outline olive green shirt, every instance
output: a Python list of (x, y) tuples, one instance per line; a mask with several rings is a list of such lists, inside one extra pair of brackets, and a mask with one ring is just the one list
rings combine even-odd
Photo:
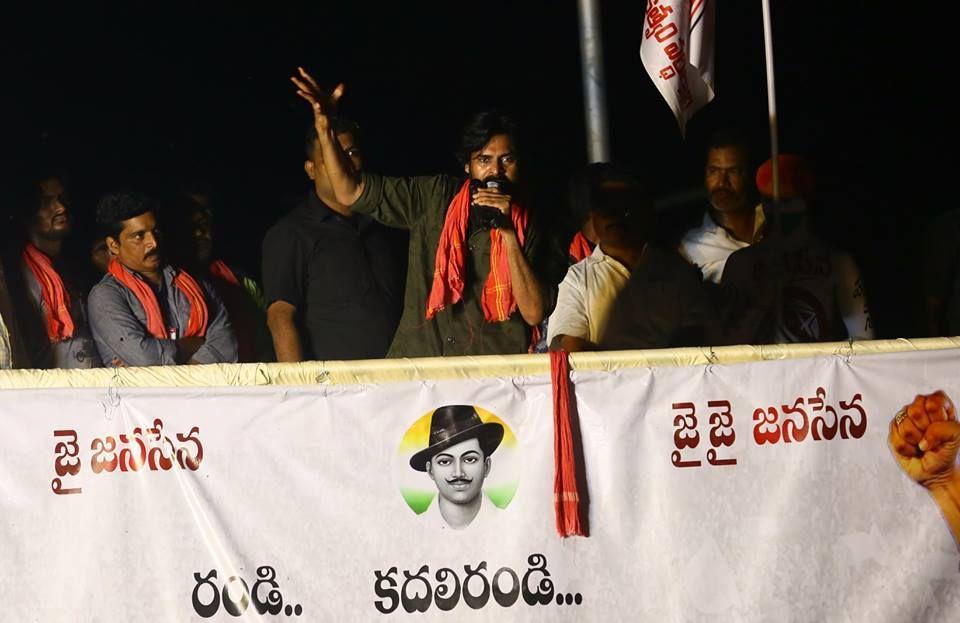
[[(462, 301), (441, 311), (431, 320), (426, 319), (426, 305), (435, 272), (435, 256), (448, 207), (454, 195), (461, 187), (464, 180), (445, 175), (408, 178), (387, 177), (366, 173), (362, 175), (364, 190), (351, 210), (368, 215), (385, 225), (408, 230), (410, 235), (408, 268), (403, 309), (399, 326), (388, 353), (387, 357), (420, 357), (527, 353), (532, 333), (517, 310), (506, 321), (490, 323), (485, 320), (480, 303), (482, 289), (490, 268), (490, 233), (485, 228), (467, 229), (468, 254), (465, 270), (465, 288)], [(539, 235), (532, 221), (525, 232), (524, 255), (533, 267)]]

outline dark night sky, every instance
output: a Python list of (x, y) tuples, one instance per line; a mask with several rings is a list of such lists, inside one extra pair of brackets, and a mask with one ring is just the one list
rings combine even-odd
[[(450, 153), (459, 125), (468, 113), (494, 104), (510, 108), (526, 123), (532, 147), (526, 161), (543, 185), (562, 190), (569, 172), (586, 162), (575, 1), (569, 0), (519, 2), (274, 2), (243, 7), (205, 2), (178, 8), (173, 3), (31, 3), (31, 8), (0, 8), (2, 174), (8, 177), (38, 153), (54, 158), (72, 171), (77, 212), (89, 211), (98, 194), (113, 187), (134, 185), (158, 191), (182, 176), (203, 176), (219, 186), (226, 202), (220, 221), (227, 255), (255, 270), (261, 234), (305, 187), (300, 144), (309, 113), (286, 79), (302, 63), (323, 81), (348, 83), (342, 111), (362, 123), (369, 169), (402, 175), (456, 169)], [(936, 180), (946, 173), (947, 104), (935, 79), (941, 56), (931, 40), (873, 3), (773, 0), (782, 149), (812, 156), (820, 175), (821, 198), (832, 238), (855, 253), (863, 268), (882, 337), (911, 334), (917, 306), (902, 303), (917, 295), (911, 243), (931, 214), (947, 208)], [(718, 98), (693, 119), (684, 142), (670, 113), (641, 66), (638, 53), (644, 1), (614, 2), (602, 2), (613, 157), (644, 167), (662, 194), (700, 185), (704, 137), (721, 124), (738, 124), (765, 140), (766, 109), (760, 0), (719, 0)]]

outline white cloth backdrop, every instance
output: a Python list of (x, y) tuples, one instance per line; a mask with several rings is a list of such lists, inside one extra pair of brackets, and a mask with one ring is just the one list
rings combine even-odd
[[(888, 425), (895, 412), (917, 394), (941, 389), (960, 398), (960, 350), (702, 366), (573, 373), (589, 496), (589, 538), (558, 538), (553, 511), (553, 425), (549, 376), (329, 386), (225, 388), (8, 389), (0, 392), (0, 595), (3, 621), (155, 621), (246, 620), (350, 621), (404, 619), (455, 621), (960, 621), (960, 553), (931, 496), (901, 472), (886, 445)], [(427, 476), (408, 467), (407, 430), (438, 406), (470, 403), (499, 418), (514, 436), (494, 452), (488, 482), (500, 488), (501, 509), (485, 512), (461, 532), (438, 525), (434, 500), (423, 515), (416, 514), (400, 492), (405, 487), (436, 491)], [(824, 407), (849, 418), (833, 439), (757, 444), (753, 412), (797, 404), (813, 419), (819, 387)], [(135, 427), (149, 449), (160, 444), (186, 450), (170, 467), (158, 452), (140, 466)], [(112, 472), (102, 462), (109, 435), (127, 452)], [(521, 592), (508, 571), (499, 573), (496, 596), (483, 588), (502, 567), (515, 572)], [(690, 448), (691, 435), (691, 403), (700, 443)], [(76, 450), (81, 468), (72, 475), (67, 456)], [(209, 584), (197, 585), (213, 571), (218, 600)], [(866, 413), (866, 430), (858, 437), (859, 410)], [(250, 600), (235, 577), (242, 578), (258, 602)], [(159, 418), (163, 433), (148, 431)], [(802, 417), (794, 413), (793, 438)]]

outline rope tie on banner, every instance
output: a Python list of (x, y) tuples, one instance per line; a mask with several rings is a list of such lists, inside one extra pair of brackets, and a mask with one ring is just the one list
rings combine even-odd
[(573, 436), (574, 429), (572, 419), (568, 354), (564, 351), (550, 351), (554, 422), (555, 478), (554, 485), (556, 526), (558, 534), (562, 537), (577, 536), (587, 536), (585, 516), (586, 501), (579, 489), (580, 479), (577, 472), (578, 439)]
[(715, 365), (717, 365), (719, 358), (715, 351), (713, 346), (709, 346), (707, 356), (707, 363), (705, 369), (707, 373), (712, 373)]
[(854, 339), (848, 339), (847, 341), (840, 344), (835, 354), (843, 359), (844, 363), (850, 366), (854, 353)]
[(113, 419), (114, 414), (119, 407), (121, 401), (120, 388), (122, 384), (119, 367), (114, 367), (111, 375), (109, 384), (106, 393), (106, 401), (100, 403), (103, 410), (105, 419), (109, 421)]

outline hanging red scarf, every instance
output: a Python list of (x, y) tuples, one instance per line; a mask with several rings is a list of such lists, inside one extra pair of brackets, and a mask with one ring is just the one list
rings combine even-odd
[(553, 397), (555, 473), (554, 486), (556, 530), (561, 537), (578, 536), (588, 536), (586, 500), (579, 489), (577, 467), (578, 454), (582, 460), (582, 449), (578, 447), (578, 441), (573, 432), (573, 420), (576, 416), (571, 403), (575, 398), (571, 398), (568, 355), (566, 351), (550, 351), (552, 393)]
[(59, 274), (54, 267), (50, 258), (31, 243), (27, 243), (22, 255), (24, 261), (40, 285), (42, 300), (46, 308), (46, 329), (48, 338), (52, 342), (60, 342), (73, 338), (75, 327), (70, 311), (71, 301), (70, 296)]
[[(112, 258), (107, 271), (118, 281), (130, 290), (142, 305), (147, 317), (147, 330), (154, 338), (161, 339), (169, 338), (155, 293), (149, 285), (125, 270), (117, 259)], [(190, 303), (190, 311), (186, 330), (181, 337), (204, 337), (207, 329), (208, 319), (208, 309), (202, 288), (187, 272), (179, 270), (172, 283), (184, 293)]]
[(250, 314), (250, 306), (245, 288), (231, 268), (223, 261), (218, 259), (211, 262), (209, 266), (212, 284), (223, 303), (226, 309), (237, 340), (239, 362), (256, 362), (257, 358), (255, 337), (257, 330), (254, 318)]
[(573, 259), (575, 263), (581, 261), (593, 253), (594, 246), (583, 234), (582, 232), (578, 232), (573, 238), (568, 249), (569, 256)]
[[(463, 272), (466, 264), (465, 244), (470, 208), (470, 188), (468, 179), (454, 196), (447, 211), (436, 254), (434, 278), (426, 307), (426, 319), (433, 319), (438, 312), (461, 300), (465, 284)], [(502, 240), (502, 233), (497, 229), (491, 229), (490, 266), (481, 297), (481, 307), (487, 322), (505, 322), (517, 307), (517, 302), (513, 295), (507, 253)], [(511, 207), (511, 220), (521, 246), (524, 242), (529, 213), (523, 207), (514, 202)]]
[(227, 282), (235, 286), (241, 286), (240, 281), (226, 263), (218, 259), (211, 262), (209, 269), (212, 276), (219, 279)]

